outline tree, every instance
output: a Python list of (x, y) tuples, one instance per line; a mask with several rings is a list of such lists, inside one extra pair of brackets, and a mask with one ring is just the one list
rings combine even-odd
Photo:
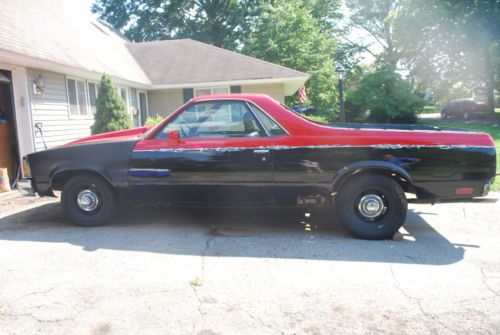
[(96, 113), (94, 117), (94, 123), (91, 128), (92, 134), (97, 134), (105, 132), (127, 129), (132, 127), (132, 121), (129, 115), (126, 111), (124, 101), (118, 94), (116, 87), (113, 85), (110, 77), (104, 74), (101, 78), (100, 82), (100, 86), (96, 103)]
[(190, 0), (181, 1), (169, 0), (97, 0), (92, 7), (92, 11), (102, 19), (121, 31), (129, 38), (134, 41), (147, 41), (169, 39), (190, 38), (231, 50), (237, 50), (249, 31), (248, 27), (259, 14), (259, 0), (214, 0), (210, 1)]
[(326, 26), (321, 24), (313, 15), (314, 6), (306, 5), (301, 1), (295, 0), (288, 1), (278, 0), (271, 5), (264, 6), (262, 14), (254, 26), (248, 38), (242, 51), (249, 55), (298, 70), (309, 73), (311, 77), (307, 83), (307, 94), (311, 104), (315, 106), (321, 113), (328, 115), (333, 120), (336, 109), (336, 81), (334, 77), (334, 64), (331, 58), (335, 51), (335, 42), (326, 31)]
[(416, 95), (412, 91), (412, 86), (397, 73), (393, 65), (382, 64), (372, 72), (364, 75), (352, 92), (348, 92), (348, 100), (349, 104), (355, 107), (361, 113), (368, 113), (370, 121), (381, 122), (408, 123), (416, 121), (416, 111), (422, 107), (423, 101)]
[(399, 44), (401, 48), (401, 57), (404, 67), (408, 69), (410, 78), (418, 85), (431, 88), (452, 98), (455, 92), (471, 96), (476, 92), (483, 90), (490, 106), (493, 107), (494, 74), (499, 72), (498, 65), (495, 65), (495, 46), (500, 40), (500, 10), (499, 1), (485, 0), (463, 1), (434, 0), (430, 1), (405, 0), (405, 5), (399, 14), (396, 28)]
[[(350, 20), (354, 26), (365, 31), (371, 37), (372, 43), (364, 44), (363, 50), (367, 51), (377, 58), (383, 58), (386, 63), (397, 66), (399, 59), (399, 51), (394, 28), (398, 13), (404, 5), (404, 1), (400, 0), (351, 0), (346, 3), (351, 12)], [(377, 51), (382, 49), (382, 53)]]

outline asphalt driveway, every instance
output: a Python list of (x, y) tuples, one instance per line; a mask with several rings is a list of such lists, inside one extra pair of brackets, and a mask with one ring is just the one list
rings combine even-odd
[(448, 334), (460, 333), (499, 334), (500, 328), (500, 203), (498, 193), (487, 199), (473, 202), (432, 205), (411, 205), (401, 241), (365, 241), (353, 239), (329, 221), (324, 212), (313, 212), (308, 218), (301, 211), (277, 209), (216, 209), (194, 210), (138, 208), (122, 208), (121, 213), (110, 226), (88, 229), (76, 227), (66, 221), (56, 199), (19, 198), (16, 194), (0, 198), (0, 334), (118, 334), (129, 333), (152, 334), (291, 334), (384, 333), (399, 334), (431, 333)]

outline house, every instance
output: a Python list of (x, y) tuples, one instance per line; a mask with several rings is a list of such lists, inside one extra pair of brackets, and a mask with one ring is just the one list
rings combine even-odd
[(308, 74), (189, 39), (135, 43), (131, 42), (110, 26), (92, 17), (89, 9), (71, 0), (11, 0), (0, 2), (0, 114), (10, 125), (11, 151), (18, 163), (19, 158), (31, 152), (60, 145), (88, 135), (92, 124), (99, 79), (103, 73), (109, 74), (123, 99), (136, 126), (141, 125), (149, 115), (168, 115), (193, 96), (229, 92), (248, 92), (265, 93), (282, 102), (285, 96), (293, 95), (308, 78)]

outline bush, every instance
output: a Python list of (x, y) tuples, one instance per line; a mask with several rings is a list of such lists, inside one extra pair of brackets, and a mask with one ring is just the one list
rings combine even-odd
[(368, 120), (373, 122), (382, 123), (412, 123), (416, 121), (416, 113), (423, 105), (423, 100), (413, 93), (410, 84), (406, 81), (390, 66), (383, 66), (374, 72), (365, 75), (360, 81), (357, 89), (349, 94), (349, 104), (355, 107), (359, 114), (368, 113)]
[(100, 86), (96, 103), (96, 113), (94, 117), (94, 123), (91, 128), (92, 134), (97, 134), (112, 131), (127, 129), (132, 128), (132, 120), (126, 110), (124, 102), (120, 95), (119, 95), (115, 86), (113, 85), (109, 76), (104, 74), (101, 78), (100, 82)]
[(147, 118), (144, 124), (146, 126), (154, 126), (158, 124), (162, 121), (163, 121), (164, 117), (158, 114), (154, 115), (156, 116), (151, 116)]

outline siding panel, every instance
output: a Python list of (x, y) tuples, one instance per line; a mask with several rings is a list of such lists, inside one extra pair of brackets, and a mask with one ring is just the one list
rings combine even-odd
[[(93, 118), (91, 117), (84, 119), (71, 119), (69, 116), (65, 75), (56, 73), (32, 69), (27, 70), (30, 95), (31, 109), (33, 118), (33, 122), (42, 123), (42, 127), (44, 138), (48, 148), (52, 148), (83, 137), (90, 135), (90, 127), (93, 123)], [(41, 73), (44, 84), (44, 90), (43, 95), (34, 95), (32, 87), (33, 83)], [(37, 151), (44, 150), (42, 139), (38, 131), (34, 130), (35, 148)]]
[(157, 114), (164, 116), (168, 116), (177, 109), (183, 104), (183, 93), (182, 89), (174, 89), (170, 90), (163, 90), (147, 91), (148, 101), (149, 115), (154, 116)]
[(283, 84), (265, 84), (263, 85), (246, 85), (242, 86), (242, 93), (259, 93), (266, 94), (277, 100), (282, 103), (285, 103), (284, 86)]
[[(66, 76), (62, 74), (34, 69), (27, 69), (32, 117), (34, 123), (42, 123), (42, 127), (44, 138), (48, 148), (59, 146), (64, 144), (90, 135), (90, 128), (94, 121), (92, 116), (81, 118), (70, 117), (67, 95), (66, 84)], [(44, 91), (42, 95), (34, 95), (32, 87), (33, 83), (37, 78), (41, 74), (44, 84)], [(42, 138), (38, 131), (34, 128), (35, 151), (44, 150)], [(135, 105), (135, 89), (131, 89), (131, 104)]]

